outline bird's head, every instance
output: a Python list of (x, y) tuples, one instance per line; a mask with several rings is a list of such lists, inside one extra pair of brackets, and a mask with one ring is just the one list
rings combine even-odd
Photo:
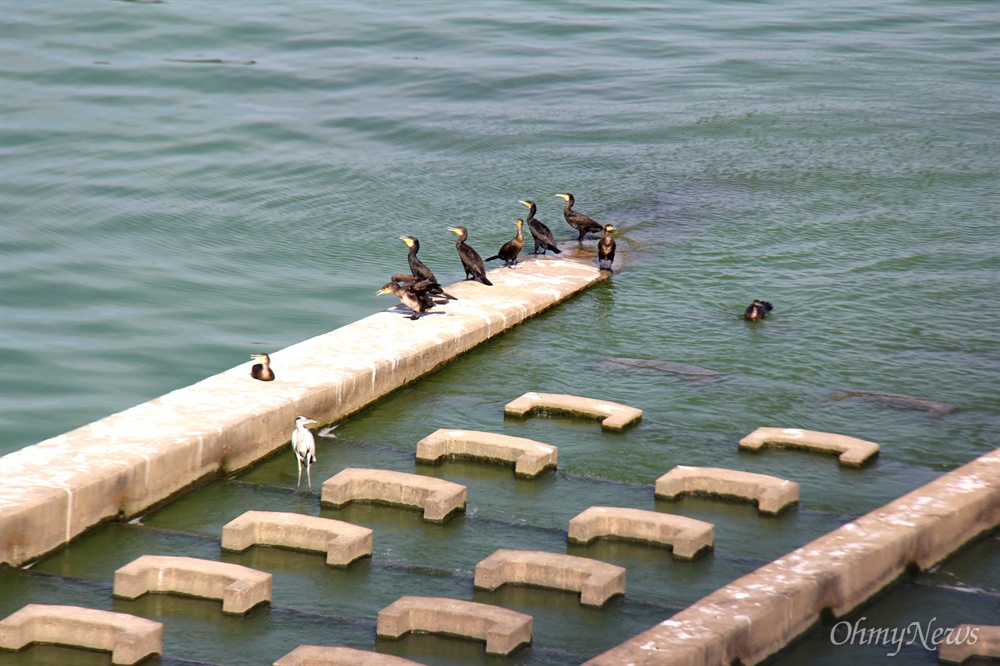
[(521, 229), (524, 223), (523, 219), (518, 218), (515, 222), (516, 225), (518, 229)]
[(377, 291), (375, 295), (378, 296), (390, 293), (393, 293), (398, 286), (395, 282), (391, 282), (385, 284), (382, 288)]
[(462, 235), (467, 233), (467, 231), (464, 227), (460, 226), (456, 226), (458, 227), (450, 227), (448, 230), (458, 235)]
[(569, 199), (571, 195), (568, 193), (562, 193), (554, 195), (567, 201), (569, 201)]
[(309, 425), (315, 424), (318, 422), (301, 415), (296, 418), (295, 423), (296, 427), (305, 427)]
[(264, 364), (269, 364), (270, 360), (269, 355), (265, 353), (256, 353), (249, 356), (253, 360), (259, 361)]
[(526, 206), (526, 207), (530, 208), (537, 205), (531, 200), (519, 200), (519, 203)]
[(413, 247), (416, 240), (413, 236), (400, 236), (399, 238), (409, 247)]
[(618, 230), (614, 226), (609, 224), (604, 227), (604, 230), (609, 233)]

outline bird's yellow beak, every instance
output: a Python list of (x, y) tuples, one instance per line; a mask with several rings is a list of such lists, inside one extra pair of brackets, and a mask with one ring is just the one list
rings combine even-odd
[(411, 238), (407, 237), (398, 237), (408, 246), (412, 246), (413, 242)]
[(462, 233), (456, 228), (454, 227), (450, 227), (452, 228), (448, 228), (448, 230), (459, 235)]
[(389, 291), (387, 288), (383, 288), (379, 290), (378, 290), (375, 295), (378, 296), (383, 295), (389, 293)]
[(523, 223), (523, 219), (517, 219), (515, 223), (518, 228), (522, 227), (524, 222)]
[(530, 208), (531, 204), (527, 203), (526, 201), (520, 200), (519, 199), (519, 203), (525, 206)]
[(568, 201), (568, 195), (566, 194), (558, 194), (554, 195), (565, 200)]

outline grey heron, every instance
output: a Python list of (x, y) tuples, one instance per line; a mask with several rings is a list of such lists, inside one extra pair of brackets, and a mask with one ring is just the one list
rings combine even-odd
[(316, 461), (316, 451), (315, 438), (307, 426), (318, 422), (303, 416), (297, 416), (295, 423), (295, 429), (292, 434), (291, 444), (297, 460), (298, 470), (298, 477), (297, 490), (301, 484), (301, 474), (303, 462), (306, 467), (309, 486), (311, 491), (311, 474), (310, 467), (311, 463)]

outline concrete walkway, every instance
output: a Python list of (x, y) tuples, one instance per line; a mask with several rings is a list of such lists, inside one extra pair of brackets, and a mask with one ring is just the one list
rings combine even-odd
[(588, 256), (569, 249), (557, 258), (528, 258), (516, 269), (497, 268), (488, 273), (494, 287), (466, 281), (445, 288), (459, 300), (437, 307), (416, 322), (395, 311), (382, 312), (271, 354), (271, 363), (278, 379), (263, 383), (249, 377), (250, 362), (80, 428), (0, 458), (0, 562), (17, 566), (53, 551), (102, 521), (119, 516), (132, 516), (206, 478), (244, 468), (288, 443), (296, 416), (303, 414), (323, 424), (338, 422), (397, 389), (442, 366), (467, 351), (607, 277)]

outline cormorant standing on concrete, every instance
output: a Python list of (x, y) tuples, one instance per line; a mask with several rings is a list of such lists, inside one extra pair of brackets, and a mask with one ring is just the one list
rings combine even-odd
[(612, 264), (615, 258), (616, 246), (616, 241), (611, 237), (611, 233), (617, 229), (611, 225), (604, 226), (604, 236), (598, 243), (597, 249), (598, 251), (598, 260), (599, 268), (613, 273)]
[(260, 362), (253, 365), (251, 369), (251, 377), (261, 381), (273, 381), (275, 376), (269, 365), (270, 361), (269, 355), (265, 353), (251, 354), (251, 358)]
[(517, 228), (515, 237), (503, 244), (497, 255), (490, 256), (485, 261), (490, 261), (496, 259), (500, 259), (504, 261), (506, 267), (516, 267), (518, 253), (523, 249), (524, 243), (522, 228), (524, 221), (518, 218), (515, 223)]
[(575, 197), (570, 193), (562, 193), (555, 196), (562, 198), (567, 202), (564, 208), (564, 216), (567, 223), (579, 232), (578, 240), (582, 241), (587, 233), (596, 233), (601, 231), (603, 226), (591, 218), (581, 213), (571, 210), (575, 203)]
[(431, 291), (432, 294), (439, 295), (450, 300), (458, 300), (452, 296), (444, 292), (433, 273), (417, 256), (420, 246), (419, 241), (416, 237), (410, 236), (400, 236), (399, 238), (409, 247), (408, 258), (408, 262), (412, 276), (420, 280), (429, 280), (435, 283), (435, 287)]
[(466, 280), (476, 280), (487, 286), (493, 286), (486, 276), (485, 265), (481, 256), (477, 251), (466, 243), (468, 236), (467, 228), (460, 226), (448, 228), (450, 232), (456, 233), (459, 237), (455, 244), (466, 274)]
[(537, 210), (535, 202), (528, 200), (519, 200), (519, 203), (528, 207), (529, 211), (526, 221), (525, 221), (534, 240), (534, 250), (531, 254), (537, 254), (539, 249), (542, 247), (543, 257), (547, 250), (550, 250), (557, 254), (562, 252), (557, 246), (553, 235), (549, 227), (539, 220), (534, 217)]
[(298, 470), (298, 477), (297, 490), (300, 486), (302, 465), (306, 465), (309, 487), (311, 491), (311, 463), (316, 462), (316, 448), (314, 436), (306, 426), (317, 422), (304, 416), (297, 416), (291, 439), (291, 444), (297, 460)]
[(392, 281), (384, 285), (375, 295), (380, 295), (391, 293), (397, 296), (403, 305), (411, 309), (412, 313), (410, 319), (415, 320), (428, 310), (434, 307), (435, 302), (432, 296), (432, 288), (441, 288), (436, 282), (429, 280), (418, 280), (413, 275), (392, 275)]
[(755, 299), (751, 305), (747, 307), (744, 313), (744, 318), (751, 321), (763, 320), (768, 312), (772, 311), (773, 305), (769, 302)]

